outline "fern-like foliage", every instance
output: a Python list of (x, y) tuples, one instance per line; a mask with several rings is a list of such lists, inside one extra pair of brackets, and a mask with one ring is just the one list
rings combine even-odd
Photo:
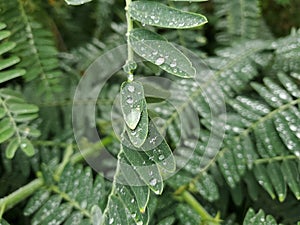
[[(287, 74), (279, 73), (274, 77), (264, 77), (263, 84), (256, 82), (250, 82), (251, 87), (240, 78), (246, 79), (238, 68), (233, 69), (236, 61), (238, 65), (243, 65), (244, 58), (240, 56), (236, 58), (232, 57), (224, 62), (224, 71), (221, 69), (215, 73), (219, 75), (223, 73), (226, 81), (232, 80), (226, 84), (220, 78), (219, 82), (222, 86), (222, 91), (213, 85), (215, 81), (211, 79), (211, 85), (205, 83), (201, 88), (192, 81), (180, 81), (180, 88), (189, 94), (187, 99), (175, 91), (179, 89), (174, 87), (177, 101), (181, 102), (181, 119), (178, 112), (172, 112), (168, 106), (156, 104), (153, 109), (158, 113), (163, 113), (168, 125), (168, 134), (171, 140), (176, 143), (183, 136), (185, 141), (180, 145), (175, 146), (178, 156), (177, 164), (184, 169), (177, 174), (168, 183), (176, 189), (186, 186), (190, 190), (198, 193), (205, 199), (212, 202), (218, 200), (221, 195), (221, 188), (225, 185), (223, 179), (231, 188), (230, 194), (237, 205), (241, 204), (243, 200), (242, 181), (246, 184), (250, 197), (257, 201), (259, 186), (266, 190), (272, 198), (278, 197), (279, 201), (285, 201), (288, 190), (287, 186), (297, 199), (299, 199), (299, 171), (298, 167), (299, 159), (299, 110), (297, 106), (299, 102), (299, 78), (296, 73)], [(187, 118), (193, 118), (189, 107), (188, 100), (192, 103), (190, 107), (194, 106), (202, 118), (201, 122), (210, 132), (201, 132), (200, 140), (186, 131), (183, 124), (189, 123), (188, 129), (192, 129), (192, 122)], [(270, 59), (269, 53), (262, 52), (262, 58), (255, 53), (250, 58), (264, 59), (261, 64), (262, 68), (266, 68)], [(226, 95), (224, 99), (229, 110), (226, 117), (222, 115), (222, 107), (218, 104), (218, 100), (222, 99), (222, 92)], [(219, 55), (231, 56), (225, 49), (220, 51)], [(222, 150), (218, 152), (219, 140), (223, 140)], [(247, 75), (258, 73), (249, 68)], [(222, 136), (221, 127), (225, 129), (225, 137)], [(235, 83), (234, 79), (229, 78), (234, 75), (239, 82)], [(275, 57), (281, 57), (276, 48)], [(248, 82), (255, 77), (250, 76)], [(234, 91), (234, 87), (241, 88)], [(257, 69), (257, 64), (252, 66)], [(249, 97), (250, 90), (253, 94)], [(296, 48), (292, 54), (296, 54)], [(241, 93), (232, 99), (237, 93)], [(189, 153), (194, 154), (191, 158)], [(240, 94), (247, 93), (247, 96)], [(251, 49), (255, 49), (252, 45)], [(217, 115), (218, 119), (213, 115)]]
[[(40, 133), (34, 126), (30, 126), (31, 121), (38, 117), (38, 107), (34, 105), (26, 103), (19, 92), (4, 88), (0, 90), (0, 138), (0, 143), (4, 143), (7, 144), (6, 149), (6, 156), (9, 158), (13, 158), (17, 149), (21, 148), (27, 155), (32, 156), (35, 152), (31, 142), (28, 138), (34, 137), (38, 137)], [(7, 81), (25, 74), (25, 70), (12, 67), (13, 66), (20, 62), (20, 58), (16, 56), (10, 56), (8, 57), (4, 56), (0, 62), (0, 83)], [(1, 43), (0, 47), (1, 55), (8, 54), (8, 52), (13, 50), (17, 45), (13, 42), (3, 42), (3, 40), (11, 35), (10, 31), (1, 30), (0, 35)], [(4, 29), (6, 25), (2, 23), (0, 25), (0, 29)]]
[(275, 217), (273, 217), (269, 215), (265, 216), (265, 213), (261, 210), (257, 213), (255, 215), (255, 211), (253, 209), (249, 209), (246, 215), (244, 220), (243, 225), (258, 225), (256, 224), (263, 225), (276, 225), (278, 224), (274, 218)]
[(258, 36), (261, 24), (260, 17), (260, 9), (258, 0), (235, 0), (231, 1), (221, 0), (214, 0), (215, 5), (215, 13), (218, 19), (217, 27), (220, 31), (217, 36), (217, 39), (222, 43), (227, 43), (235, 39), (241, 38), (246, 39), (256, 39)]
[(298, 56), (299, 56), (300, 46), (299, 36), (300, 30), (292, 30), (291, 35), (288, 36), (280, 39), (279, 40), (272, 43), (272, 45), (276, 50), (275, 63), (274, 61), (273, 67), (275, 71), (279, 71), (278, 70), (286, 72), (300, 73), (300, 67), (299, 60), (297, 60)]
[(8, 27), (12, 33), (9, 40), (16, 41), (17, 47), (12, 51), (21, 58), (21, 62), (16, 66), (19, 68), (24, 68), (28, 69), (24, 77), (26, 81), (40, 80), (35, 84), (38, 88), (36, 92), (40, 94), (49, 93), (44, 96), (47, 98), (53, 99), (55, 93), (61, 90), (59, 83), (62, 75), (59, 69), (59, 63), (57, 57), (57, 49), (56, 49), (52, 33), (48, 30), (44, 28), (44, 25), (37, 21), (35, 17), (36, 13), (35, 5), (30, 1), (22, 1), (14, 0), (7, 2), (1, 2), (1, 7), (3, 11), (1, 15), (2, 20), (6, 21)]
[(35, 153), (35, 151), (32, 144), (28, 138), (35, 137), (39, 137), (40, 133), (34, 126), (30, 126), (30, 122), (38, 116), (38, 107), (34, 105), (25, 102), (20, 94), (16, 92), (9, 89), (0, 89), (0, 101), (1, 105), (0, 112), (0, 121), (1, 125), (0, 134), (0, 144), (7, 141), (8, 145), (6, 149), (6, 153), (7, 157), (12, 158), (19, 147), (28, 155), (31, 156)]
[(32, 215), (31, 224), (73, 224), (99, 224), (102, 215), (101, 210), (105, 206), (107, 197), (107, 188), (102, 176), (97, 176), (94, 180), (92, 170), (88, 167), (84, 168), (80, 165), (77, 166), (67, 165), (61, 174), (57, 173), (53, 174), (47, 174), (45, 169), (44, 171), (45, 179), (45, 186), (34, 195), (29, 201), (25, 209), (24, 214), (27, 216)]
[(0, 49), (1, 60), (0, 67), (0, 83), (2, 83), (10, 80), (17, 77), (21, 76), (25, 74), (25, 70), (23, 69), (12, 69), (11, 67), (15, 65), (20, 62), (20, 58), (16, 56), (5, 57), (4, 54), (9, 54), (7, 53), (16, 47), (16, 43), (15, 42), (5, 41), (11, 34), (11, 32), (3, 29), (7, 28), (6, 27), (6, 24), (2, 23), (0, 23), (0, 42), (1, 40)]

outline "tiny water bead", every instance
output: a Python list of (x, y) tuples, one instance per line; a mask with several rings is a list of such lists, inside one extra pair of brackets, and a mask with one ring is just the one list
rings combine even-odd
[(173, 68), (177, 66), (177, 62), (174, 60), (170, 65), (171, 68)]

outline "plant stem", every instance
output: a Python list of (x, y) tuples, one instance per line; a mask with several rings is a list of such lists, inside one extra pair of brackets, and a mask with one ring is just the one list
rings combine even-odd
[(24, 186), (20, 188), (6, 197), (0, 199), (0, 209), (3, 209), (3, 212), (8, 210), (12, 208), (17, 204), (29, 196), (33, 194), (37, 190), (44, 185), (44, 182), (42, 178), (38, 178), (36, 179)]
[(213, 218), (200, 204), (189, 192), (185, 190), (181, 194), (181, 196), (185, 201), (187, 203), (201, 216), (201, 220), (206, 222), (206, 224), (215, 225), (220, 225), (220, 220), (217, 218)]
[[(130, 44), (130, 42), (129, 35), (133, 28), (133, 22), (130, 16), (129, 11), (129, 5), (131, 4), (132, 0), (125, 0), (126, 2), (126, 6), (125, 8), (126, 12), (127, 30), (126, 37), (127, 35), (127, 58), (126, 65), (124, 65), (130, 67), (130, 62), (131, 64), (134, 60), (134, 53)], [(127, 71), (129, 75), (128, 80), (131, 81), (133, 80), (133, 74), (131, 69), (129, 68)]]

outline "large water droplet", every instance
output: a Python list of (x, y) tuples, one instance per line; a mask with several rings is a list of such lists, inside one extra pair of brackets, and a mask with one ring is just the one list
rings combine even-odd
[(128, 86), (128, 91), (132, 93), (135, 91), (135, 87), (131, 85)]
[(158, 159), (161, 160), (163, 160), (165, 158), (164, 155), (159, 155)]
[(110, 218), (109, 220), (109, 224), (113, 224), (114, 220), (114, 218)]
[(133, 102), (133, 101), (132, 97), (128, 97), (126, 101), (128, 104), (132, 104)]
[(165, 61), (166, 60), (162, 57), (158, 58), (155, 62), (155, 64), (159, 66), (160, 65), (162, 65)]
[(153, 178), (155, 179), (151, 179), (149, 183), (151, 186), (155, 186), (157, 183), (157, 179)]

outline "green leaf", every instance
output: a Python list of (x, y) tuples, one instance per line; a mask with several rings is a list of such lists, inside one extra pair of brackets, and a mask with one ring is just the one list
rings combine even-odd
[(134, 146), (138, 148), (142, 146), (145, 141), (147, 137), (148, 131), (148, 115), (146, 102), (144, 99), (143, 103), (143, 107), (141, 115), (141, 118), (137, 125), (135, 129), (130, 129), (130, 128), (126, 126), (126, 131), (131, 142)]
[(12, 138), (14, 139), (11, 139), (6, 149), (6, 156), (7, 158), (12, 159), (14, 157), (15, 153), (19, 146), (19, 142), (17, 138)]
[(25, 70), (21, 69), (15, 69), (13, 70), (6, 71), (4, 72), (0, 72), (0, 83), (2, 83), (17, 77), (24, 75), (26, 72)]
[(2, 59), (0, 62), (0, 70), (6, 69), (7, 68), (19, 62), (20, 62), (20, 58), (16, 56), (13, 56), (7, 59)]
[(134, 29), (130, 34), (130, 43), (134, 51), (139, 55), (149, 61), (157, 65), (162, 69), (174, 75), (184, 78), (190, 78), (194, 77), (196, 72), (190, 60), (180, 51), (176, 48), (170, 43), (166, 41), (163, 37), (153, 32), (143, 29)]
[(100, 206), (94, 205), (91, 210), (93, 225), (101, 225), (102, 223), (103, 216), (102, 214), (102, 210), (98, 207)]
[(34, 147), (33, 146), (31, 142), (26, 138), (22, 138), (20, 144), (20, 146), (22, 150), (25, 154), (29, 156), (33, 156), (35, 153)]
[(93, 1), (91, 0), (65, 0), (66, 3), (70, 5), (80, 5)]
[(124, 82), (121, 87), (121, 107), (123, 115), (125, 122), (130, 129), (133, 130), (136, 128), (140, 120), (145, 101), (144, 92), (142, 84), (138, 82), (133, 81), (131, 82)]
[(21, 104), (15, 103), (15, 104), (13, 103), (9, 105), (9, 110), (14, 113), (17, 114), (21, 114), (34, 113), (38, 112), (38, 107), (35, 105), (31, 104), (27, 104), (23, 103)]
[(24, 210), (24, 215), (27, 216), (31, 215), (35, 212), (49, 199), (50, 195), (50, 191), (42, 189), (38, 191), (37, 191), (30, 199), (27, 204)]
[(4, 44), (3, 42), (0, 46), (0, 55), (2, 55), (2, 54), (7, 52), (13, 49), (14, 47), (15, 49), (16, 44), (13, 42), (5, 42)]
[(5, 115), (6, 113), (4, 108), (0, 107), (0, 119), (2, 119)]
[(1, 129), (0, 136), (0, 143), (2, 143), (7, 140), (14, 135), (15, 131), (14, 131), (13, 127), (8, 127), (8, 128), (4, 130), (1, 128), (0, 129)]
[(282, 202), (285, 200), (286, 196), (286, 192), (287, 192), (286, 188), (286, 184), (284, 180), (283, 175), (278, 164), (274, 163), (270, 163), (267, 167), (267, 171), (274, 188), (278, 196), (280, 202)]
[(151, 1), (135, 1), (130, 4), (129, 8), (129, 12), (132, 18), (144, 24), (166, 28), (170, 28), (183, 29), (189, 28), (198, 27), (208, 22), (207, 21), (206, 17), (200, 14), (193, 13), (187, 12), (172, 8), (160, 3)]
[(270, 180), (270, 179), (267, 174), (266, 169), (264, 166), (264, 165), (257, 164), (253, 169), (254, 170), (254, 174), (258, 182), (269, 194), (274, 200), (275, 196), (273, 189), (272, 184)]
[(265, 214), (261, 209), (256, 215), (252, 208), (250, 208), (247, 213), (244, 219), (243, 225), (277, 225), (277, 223), (275, 219), (272, 216), (268, 215), (265, 218)]
[(283, 161), (281, 165), (281, 169), (284, 176), (285, 180), (292, 191), (298, 200), (300, 199), (300, 188), (298, 179), (299, 175), (299, 170), (296, 163), (292, 161)]

